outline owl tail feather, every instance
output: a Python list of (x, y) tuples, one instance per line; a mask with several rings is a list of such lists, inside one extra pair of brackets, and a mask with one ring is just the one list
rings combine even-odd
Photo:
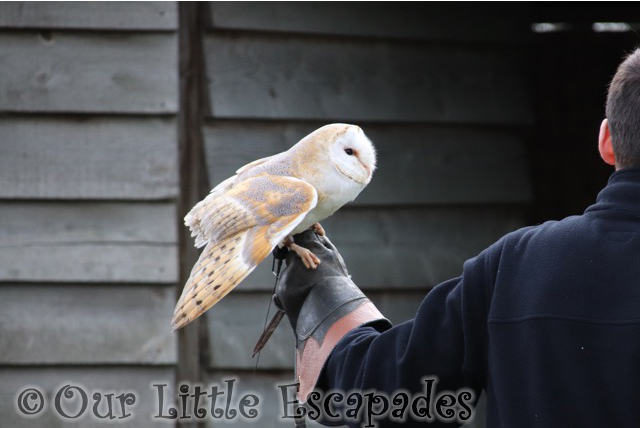
[(250, 233), (237, 233), (218, 242), (209, 242), (204, 249), (193, 268), (175, 308), (172, 324), (172, 330), (174, 331), (185, 326), (209, 309), (224, 297), (252, 272), (257, 265), (261, 261), (270, 253), (272, 248), (264, 236), (267, 228), (256, 228)]

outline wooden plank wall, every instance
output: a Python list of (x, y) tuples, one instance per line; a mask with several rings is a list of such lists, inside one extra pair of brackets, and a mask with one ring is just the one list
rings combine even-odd
[[(0, 383), (3, 387), (0, 409), (5, 427), (78, 426), (74, 421), (62, 420), (48, 411), (36, 420), (21, 418), (14, 409), (15, 394), (25, 385), (38, 385), (50, 394), (64, 382), (80, 383), (90, 390), (137, 390), (136, 418), (118, 422), (124, 426), (142, 426), (157, 405), (150, 384), (159, 379), (174, 384), (176, 359), (176, 340), (169, 330), (178, 274), (176, 200), (178, 193), (176, 113), (178, 104), (177, 5), (171, 2), (93, 3), (85, 2), (4, 2), (0, 4), (0, 238)], [(102, 426), (101, 422), (86, 416), (80, 426)]]
[[(377, 145), (380, 165), (370, 185), (355, 202), (324, 222), (328, 234), (341, 251), (354, 279), (395, 323), (411, 318), (426, 292), (441, 281), (459, 275), (464, 260), (477, 254), (504, 234), (523, 225), (532, 195), (526, 151), (527, 135), (533, 121), (528, 75), (528, 13), (525, 5), (453, 4), (290, 3), (282, 2), (256, 3), (210, 2), (208, 8), (209, 27), (204, 36), (208, 90), (208, 116), (203, 127), (210, 182), (214, 186), (244, 164), (258, 158), (283, 151), (311, 131), (329, 122), (358, 123)], [(269, 402), (274, 401), (273, 383), (291, 378), (293, 340), (288, 325), (281, 328), (261, 355), (257, 375), (250, 374), (255, 362), (249, 355), (263, 323), (273, 281), (269, 262), (265, 262), (236, 291), (208, 313), (208, 367), (210, 380), (245, 371), (243, 378)], [(278, 420), (275, 413), (261, 419), (261, 426), (287, 426), (291, 422)]]
[[(0, 2), (0, 267), (0, 385), (0, 412), (9, 427), (35, 426), (33, 420), (20, 418), (13, 408), (14, 394), (24, 385), (40, 385), (49, 395), (64, 382), (77, 382), (91, 389), (139, 391), (138, 417), (119, 425), (144, 426), (139, 418), (151, 413), (156, 405), (150, 386), (153, 381), (175, 382), (176, 338), (168, 332), (179, 272), (177, 201), (178, 197), (178, 6), (171, 2), (90, 3), (86, 2)], [(214, 185), (249, 161), (284, 150), (314, 129), (331, 122), (357, 122), (371, 138), (379, 151), (379, 168), (370, 187), (354, 202), (323, 224), (343, 255), (355, 280), (394, 323), (410, 318), (428, 289), (460, 272), (462, 263), (507, 232), (523, 225), (531, 195), (525, 138), (532, 123), (527, 65), (527, 11), (519, 5), (304, 3), (213, 3), (206, 4), (204, 41), (206, 82), (206, 115), (202, 129), (209, 180)], [(264, 399), (260, 427), (291, 426), (278, 418), (279, 394), (273, 385), (291, 380), (292, 333), (283, 326), (263, 352), (255, 375), (250, 353), (263, 321), (273, 279), (266, 262), (240, 288), (206, 316), (203, 382), (219, 382), (228, 375), (241, 376), (239, 389), (258, 391)], [(70, 426), (49, 412), (37, 420), (37, 426)], [(100, 422), (86, 417), (81, 426), (99, 426)]]

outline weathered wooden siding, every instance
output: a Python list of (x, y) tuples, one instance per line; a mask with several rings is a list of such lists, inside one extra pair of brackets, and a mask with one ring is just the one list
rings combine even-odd
[(176, 262), (176, 218), (174, 204), (169, 202), (127, 204), (119, 202), (0, 202), (0, 242), (0, 259), (4, 261), (0, 267), (0, 281), (112, 282), (144, 282), (173, 284), (177, 281)]
[[(38, 385), (50, 395), (67, 381), (103, 391), (137, 391), (136, 417), (120, 423), (126, 426), (153, 426), (157, 401), (152, 382), (175, 383), (176, 339), (169, 331), (178, 272), (178, 116), (178, 8), (175, 2), (52, 2), (48, 3), (0, 2), (0, 299), (0, 385), (0, 413), (6, 426), (71, 426), (48, 412), (36, 421), (19, 417), (13, 407), (16, 393), (25, 385)], [(463, 261), (525, 222), (525, 209), (532, 197), (525, 146), (532, 117), (528, 89), (527, 6), (472, 4), (346, 4), (312, 3), (216, 3), (204, 7), (205, 120), (202, 128), (210, 183), (216, 184), (248, 161), (283, 150), (317, 127), (335, 120), (360, 124), (379, 150), (379, 168), (370, 187), (354, 202), (323, 224), (345, 258), (354, 279), (394, 323), (410, 318), (429, 288), (460, 273)], [(263, 322), (273, 279), (266, 262), (236, 291), (207, 315), (202, 359), (206, 370), (202, 382), (240, 375), (241, 391), (256, 390), (265, 398), (259, 427), (291, 426), (291, 421), (277, 418), (281, 402), (274, 384), (292, 380), (292, 336), (284, 325), (263, 352), (255, 375), (250, 352)], [(103, 425), (87, 416), (81, 426)], [(237, 419), (233, 426), (256, 425)]]
[[(333, 4), (211, 2), (208, 6), (209, 29), (204, 36), (208, 99), (204, 131), (207, 165), (211, 185), (217, 184), (249, 161), (283, 151), (314, 129), (331, 122), (358, 123), (377, 146), (380, 164), (369, 187), (351, 204), (323, 223), (330, 237), (340, 249), (355, 280), (395, 323), (411, 318), (428, 289), (444, 280), (460, 274), (463, 263), (506, 233), (526, 224), (526, 207), (532, 200), (526, 144), (533, 121), (528, 66), (528, 10), (522, 5), (396, 4), (341, 4), (339, 14)], [(244, 377), (256, 389), (270, 395), (275, 378), (284, 380), (293, 363), (291, 331), (283, 326), (261, 354), (258, 374), (250, 374), (255, 362), (249, 355), (263, 323), (273, 281), (270, 261), (264, 263), (230, 296), (208, 313), (208, 365), (211, 380), (247, 369)], [(274, 414), (260, 426), (286, 426), (290, 421), (278, 420)]]
[(152, 34), (112, 33), (72, 33), (58, 30), (51, 32), (3, 32), (3, 42), (0, 46), (0, 55), (3, 59), (3, 87), (0, 91), (0, 109), (7, 112), (152, 113), (175, 113), (177, 106), (177, 62), (176, 35), (171, 33)]
[(177, 175), (176, 124), (174, 118), (81, 116), (65, 117), (39, 115), (23, 115), (0, 118), (1, 151), (0, 164), (0, 199), (108, 199), (153, 200), (177, 197)]
[(110, 30), (165, 30), (172, 31), (177, 29), (177, 6), (175, 2), (153, 1), (122, 3), (98, 2), (87, 2), (81, 6), (73, 2), (62, 2), (48, 2), (41, 4), (30, 2), (1, 2), (0, 7), (0, 28), (42, 29), (46, 30), (59, 28), (67, 30), (72, 29)]
[(377, 41), (328, 40), (259, 35), (215, 34), (207, 36), (205, 46), (208, 52), (209, 92), (214, 117), (228, 118), (315, 119), (353, 121), (371, 121), (479, 123), (527, 123), (531, 118), (521, 53), (485, 52), (470, 48), (430, 46)]
[(463, 7), (439, 2), (426, 2), (394, 6), (382, 3), (343, 2), (338, 9), (330, 3), (317, 3), (311, 8), (303, 2), (218, 2), (207, 10), (212, 29), (315, 35), (361, 37), (396, 40), (405, 42), (414, 40), (427, 41), (456, 41), (468, 44), (478, 43), (509, 44), (519, 45), (529, 37), (527, 9), (515, 4), (492, 4), (484, 5), (469, 3)]
[[(37, 419), (22, 419), (14, 409), (15, 395), (26, 385), (37, 385), (50, 394), (66, 383), (82, 384), (89, 392), (134, 390), (137, 394), (136, 417), (121, 421), (126, 426), (149, 426), (158, 401), (150, 387), (153, 381), (175, 382), (176, 340), (169, 327), (175, 297), (178, 268), (176, 201), (178, 194), (176, 113), (178, 104), (177, 13), (176, 3), (3, 2), (0, 7), (0, 183), (0, 363), (2, 426), (75, 426), (74, 421), (59, 419), (50, 410)], [(83, 426), (103, 425), (88, 415), (79, 423)]]
[(28, 284), (29, 292), (25, 294), (25, 285), (4, 284), (0, 289), (0, 299), (5, 307), (0, 313), (0, 323), (4, 331), (0, 339), (0, 347), (4, 350), (0, 355), (0, 363), (16, 365), (61, 364), (134, 364), (157, 365), (174, 364), (176, 351), (170, 330), (166, 326), (167, 314), (172, 312), (175, 300), (174, 290), (170, 287), (135, 285), (115, 285), (57, 284), (53, 286), (46, 284)]

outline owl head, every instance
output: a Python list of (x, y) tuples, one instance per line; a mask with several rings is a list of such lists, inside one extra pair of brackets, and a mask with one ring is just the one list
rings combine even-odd
[(375, 149), (372, 143), (367, 137), (359, 126), (344, 124), (331, 124), (323, 127), (318, 130), (327, 132), (329, 138), (324, 139), (329, 155), (330, 160), (341, 174), (354, 181), (363, 185), (368, 184), (376, 167), (376, 154)]

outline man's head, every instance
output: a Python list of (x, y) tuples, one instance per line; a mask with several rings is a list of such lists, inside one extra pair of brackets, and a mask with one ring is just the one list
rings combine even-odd
[(620, 64), (614, 77), (610, 83), (606, 106), (606, 114), (607, 118), (603, 121), (600, 132), (599, 147), (602, 158), (609, 164), (615, 165), (617, 169), (632, 167), (640, 167), (640, 49), (636, 49)]

